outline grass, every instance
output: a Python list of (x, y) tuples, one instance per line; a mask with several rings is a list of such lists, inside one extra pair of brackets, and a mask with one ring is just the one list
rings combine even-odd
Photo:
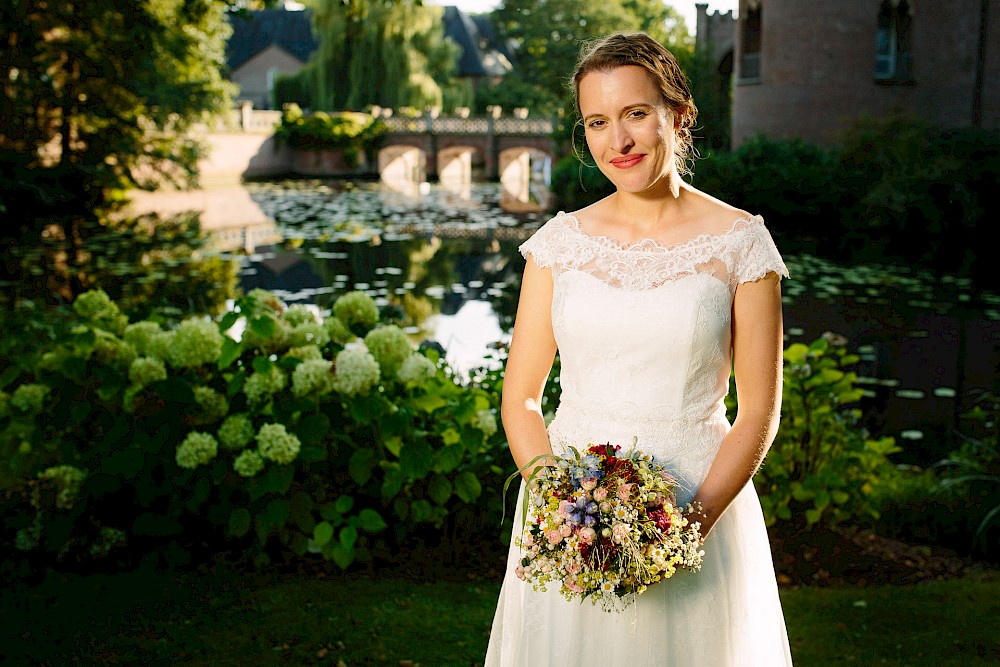
[[(109, 575), (49, 574), (31, 586), (5, 586), (0, 598), (0, 665), (58, 665), (77, 664), (257, 666), (280, 665), (419, 665), (426, 667), (481, 665), (499, 585), (492, 582), (422, 582), (399, 578), (377, 579), (363, 576), (254, 578), (222, 570), (208, 573), (162, 574), (146, 571)], [(795, 666), (872, 665), (975, 667), (1000, 664), (1000, 580), (965, 579), (896, 587), (781, 590)]]

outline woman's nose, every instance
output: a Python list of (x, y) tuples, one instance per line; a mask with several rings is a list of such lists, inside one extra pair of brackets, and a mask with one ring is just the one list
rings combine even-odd
[(634, 144), (634, 142), (624, 126), (619, 125), (614, 131), (612, 146), (613, 150), (620, 153), (626, 153)]

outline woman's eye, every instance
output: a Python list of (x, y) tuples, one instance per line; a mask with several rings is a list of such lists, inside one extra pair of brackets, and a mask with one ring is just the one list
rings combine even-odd
[(599, 129), (604, 126), (605, 122), (606, 121), (600, 120), (595, 120), (590, 122), (589, 127), (593, 129)]
[(645, 111), (641, 110), (632, 110), (629, 115), (634, 118), (642, 118), (646, 116), (647, 114)]

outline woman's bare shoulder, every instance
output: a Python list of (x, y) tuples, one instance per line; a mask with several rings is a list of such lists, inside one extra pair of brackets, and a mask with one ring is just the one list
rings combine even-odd
[(704, 227), (707, 232), (716, 234), (725, 232), (737, 221), (754, 217), (748, 212), (692, 187), (688, 187), (686, 191), (688, 196), (688, 214), (692, 220), (697, 220), (699, 225)]

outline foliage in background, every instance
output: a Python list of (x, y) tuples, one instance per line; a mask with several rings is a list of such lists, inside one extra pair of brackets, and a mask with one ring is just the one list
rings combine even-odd
[(281, 123), (275, 131), (276, 142), (295, 148), (314, 149), (342, 149), (348, 162), (356, 164), (360, 154), (374, 155), (380, 145), (386, 131), (384, 123), (368, 114), (357, 112), (328, 113), (320, 111), (304, 114), (297, 104), (285, 105)]
[[(313, 0), (312, 5), (314, 30), (320, 45), (297, 77), (314, 110), (362, 110), (371, 105), (393, 108), (410, 106), (421, 109), (427, 106), (442, 107), (450, 96), (459, 50), (444, 34), (441, 7), (425, 6), (417, 0), (401, 0), (390, 2), (371, 0), (344, 2), (337, 0)], [(455, 95), (461, 97), (462, 91), (456, 89)]]
[[(188, 130), (230, 106), (231, 84), (223, 80), (224, 48), (231, 29), (225, 18), (226, 4), (209, 0), (113, 0), (97, 3), (52, 3), (39, 0), (21, 0), (0, 6), (0, 25), (5, 36), (4, 58), (0, 62), (0, 78), (4, 83), (4, 94), (0, 101), (0, 165), (5, 176), (0, 182), (0, 207), (30, 212), (27, 216), (6, 216), (0, 238), (5, 245), (34, 247), (45, 234), (61, 236), (67, 248), (58, 285), (49, 285), (70, 299), (84, 289), (76, 274), (83, 263), (83, 245), (101, 231), (105, 213), (122, 203), (117, 191), (166, 179), (180, 184), (193, 182), (201, 145)], [(24, 267), (4, 261), (0, 279), (21, 280)]]
[[(821, 337), (809, 345), (795, 343), (785, 348), (781, 418), (779, 430), (763, 464), (754, 479), (767, 525), (782, 521), (784, 527), (794, 530), (819, 524), (832, 525), (845, 522), (869, 522), (880, 515), (875, 493), (880, 486), (893, 483), (897, 473), (888, 456), (901, 450), (890, 437), (872, 439), (859, 423), (861, 414), (856, 405), (863, 391), (856, 387), (856, 375), (846, 369), (859, 360), (833, 337)], [(732, 418), (736, 405), (736, 398), (731, 392), (726, 401)]]
[(973, 408), (963, 416), (962, 446), (940, 462), (935, 467), (940, 479), (940, 491), (945, 497), (957, 499), (966, 507), (964, 514), (975, 522), (973, 544), (978, 552), (988, 554), (995, 558), (1000, 557), (1000, 397), (991, 392), (984, 392), (978, 398)]
[[(134, 319), (153, 317), (167, 320), (194, 313), (218, 315), (228, 299), (236, 297), (239, 266), (237, 261), (222, 256), (211, 247), (209, 238), (202, 234), (197, 214), (180, 214), (166, 218), (150, 215), (119, 219), (99, 226), (99, 231), (81, 243), (78, 251), (83, 265), (75, 276), (82, 289), (103, 289), (128, 316)], [(39, 304), (67, 306), (53, 284), (62, 268), (60, 264), (68, 249), (65, 239), (57, 235), (46, 235), (35, 245), (27, 247), (18, 245), (11, 248), (8, 259), (19, 267), (23, 279), (0, 283), (4, 291), (0, 298), (0, 308), (15, 311), (24, 299)]]
[[(348, 293), (335, 302), (332, 315), (322, 319), (306, 306), (287, 307), (269, 293), (254, 290), (220, 319), (188, 318), (169, 328), (149, 320), (131, 323), (102, 291), (91, 291), (75, 300), (75, 315), (51, 344), (0, 374), (0, 447), (3, 463), (4, 542), (38, 559), (71, 562), (102, 556), (126, 541), (145, 549), (175, 543), (162, 552), (168, 560), (184, 561), (186, 541), (201, 536), (217, 546), (225, 535), (239, 549), (265, 563), (275, 551), (320, 554), (345, 568), (355, 561), (389, 557), (406, 539), (497, 529), (500, 507), (488, 504), (482, 488), (499, 488), (508, 468), (495, 417), (496, 396), (481, 389), (459, 384), (432, 350), (416, 351), (400, 328), (382, 322), (374, 302), (361, 292)], [(234, 327), (243, 331), (239, 341), (226, 334)]]
[(514, 45), (514, 69), (497, 88), (496, 96), (487, 90), (480, 104), (503, 104), (512, 97), (510, 90), (521, 91), (523, 102), (513, 106), (528, 106), (534, 114), (552, 114), (562, 107), (568, 115), (573, 106), (571, 89), (568, 82), (580, 55), (581, 42), (597, 38), (616, 31), (644, 30), (659, 40), (682, 59), (694, 48), (683, 19), (673, 7), (649, 0), (610, 0), (598, 3), (580, 3), (569, 0), (554, 0), (540, 4), (529, 0), (506, 0), (493, 14), (501, 35)]

